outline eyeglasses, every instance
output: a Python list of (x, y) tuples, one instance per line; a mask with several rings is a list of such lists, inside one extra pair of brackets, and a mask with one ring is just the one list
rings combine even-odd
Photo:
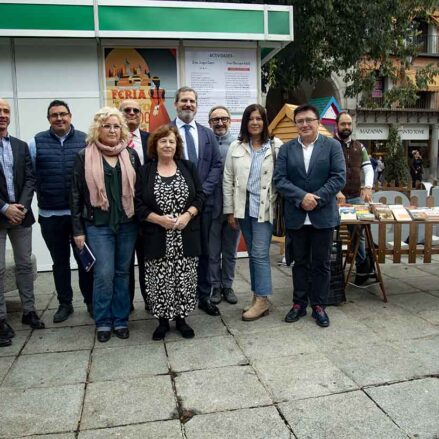
[(100, 126), (106, 130), (112, 130), (116, 131), (121, 129), (121, 126), (116, 124), (104, 124)]
[(214, 117), (216, 118), (212, 118), (208, 121), (216, 125), (217, 124), (221, 121), (224, 125), (225, 124), (229, 122), (230, 122), (230, 117)]
[(135, 108), (127, 107), (123, 109), (124, 113), (128, 114), (130, 113), (139, 114), (141, 110), (137, 108)]
[(53, 119), (64, 118), (70, 115), (70, 113), (68, 112), (60, 112), (58, 113), (53, 113), (49, 114), (49, 118)]
[(296, 125), (301, 126), (305, 124), (310, 124), (314, 121), (316, 121), (319, 119), (317, 118), (303, 118), (305, 119), (296, 120), (295, 123)]

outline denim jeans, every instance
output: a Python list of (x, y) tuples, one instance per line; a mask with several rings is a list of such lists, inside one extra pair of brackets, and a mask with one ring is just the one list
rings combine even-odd
[(133, 221), (126, 223), (120, 224), (118, 233), (113, 232), (109, 227), (90, 225), (86, 226), (87, 242), (96, 259), (94, 267), (93, 303), (93, 312), (97, 330), (104, 330), (119, 329), (127, 326), (130, 308), (129, 285), (129, 268), (137, 236), (138, 224)]
[[(360, 241), (356, 258), (356, 265), (357, 267), (361, 265), (366, 259), (365, 240), (363, 228), (360, 225), (361, 229)], [(346, 203), (355, 204), (364, 204), (364, 200), (360, 197), (353, 197), (351, 198), (346, 198)], [(348, 225), (348, 229), (351, 236), (352, 236), (355, 227), (359, 227), (360, 226), (356, 226)]]
[[(53, 261), (53, 276), (58, 299), (60, 304), (70, 305), (72, 302), (73, 292), (71, 284), (70, 249), (74, 244), (72, 238), (72, 224), (70, 215), (44, 217), (38, 216), (42, 234)], [(85, 303), (92, 303), (93, 279), (93, 270), (87, 272), (83, 269), (75, 251), (72, 252), (78, 265), (79, 286)]]
[(258, 222), (257, 218), (253, 218), (249, 216), (247, 203), (245, 218), (238, 220), (247, 248), (249, 256), (249, 263), (251, 283), (251, 288), (255, 295), (260, 296), (268, 296), (272, 295), (272, 288), (271, 269), (269, 253), (272, 236), (272, 231), (273, 225), (269, 222)]

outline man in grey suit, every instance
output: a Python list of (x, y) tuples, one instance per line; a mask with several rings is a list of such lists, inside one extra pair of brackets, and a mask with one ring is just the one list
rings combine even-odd
[[(223, 297), (229, 304), (237, 304), (237, 298), (232, 287), (235, 273), (236, 259), (236, 250), (240, 235), (239, 229), (230, 226), (225, 215), (223, 215), (223, 203), (222, 180), (217, 187), (215, 193), (215, 202), (213, 210), (209, 241), (209, 271), (210, 281), (212, 285), (211, 302), (215, 304), (220, 303)], [(230, 112), (225, 106), (214, 106), (209, 113), (209, 124), (217, 139), (222, 160), (224, 164), (230, 144), (237, 139), (230, 133), (231, 117)]]
[(294, 322), (306, 315), (306, 309), (309, 301), (313, 310), (312, 316), (320, 327), (329, 327), (329, 318), (324, 308), (329, 291), (330, 281), (330, 259), (334, 226), (339, 224), (339, 215), (336, 203), (336, 195), (345, 185), (346, 173), (344, 156), (339, 141), (319, 135), (319, 115), (316, 108), (305, 103), (294, 110), (294, 120), (299, 132), (299, 138), (285, 143), (280, 149), (275, 168), (274, 181), (278, 191), (285, 197), (285, 220), (288, 237), (292, 240), (293, 270), (293, 306), (284, 319), (287, 323)]
[(32, 225), (35, 221), (31, 208), (31, 204), (35, 187), (35, 178), (33, 172), (31, 159), (28, 147), (26, 143), (8, 134), (8, 127), (10, 123), (10, 107), (7, 101), (0, 99), (0, 347), (11, 345), (15, 332), (6, 321), (7, 313), (4, 290), (6, 240), (8, 236), (12, 246), (16, 268), (16, 281), (23, 308), (22, 323), (29, 325), (34, 329), (43, 329), (45, 326), (36, 313), (35, 304), (32, 260), (31, 262), (32, 244)]
[(210, 315), (215, 316), (220, 315), (219, 309), (210, 301), (211, 285), (208, 274), (209, 256), (209, 234), (211, 225), (214, 202), (214, 194), (221, 177), (222, 169), (222, 163), (218, 145), (215, 135), (210, 129), (195, 122), (198, 96), (196, 91), (189, 87), (185, 86), (177, 90), (174, 105), (177, 113), (177, 117), (174, 122), (178, 129), (184, 143), (184, 157), (196, 164), (198, 173), (206, 198), (201, 217), (202, 254), (199, 258), (197, 291), (198, 295), (198, 308)]

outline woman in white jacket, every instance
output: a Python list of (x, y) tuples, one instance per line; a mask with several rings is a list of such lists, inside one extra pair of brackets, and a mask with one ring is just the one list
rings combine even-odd
[(248, 250), (251, 282), (253, 297), (252, 305), (243, 313), (242, 319), (246, 321), (252, 321), (269, 314), (268, 297), (272, 295), (271, 269), (270, 265), (269, 252), (272, 236), (273, 213), (276, 194), (272, 180), (274, 163), (272, 153), (277, 154), (282, 142), (276, 138), (270, 139), (268, 132), (268, 122), (265, 109), (261, 105), (253, 104), (244, 109), (239, 137), (230, 147), (226, 158), (223, 182), (223, 197), (224, 212), (228, 217), (228, 221), (231, 227), (235, 228), (240, 227)]

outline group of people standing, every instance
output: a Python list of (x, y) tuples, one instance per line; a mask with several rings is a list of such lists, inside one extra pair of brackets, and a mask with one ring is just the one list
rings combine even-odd
[[(217, 305), (223, 299), (234, 305), (238, 300), (233, 289), (237, 245), (241, 230), (249, 253), (251, 300), (241, 315), (243, 320), (252, 321), (267, 315), (272, 288), (269, 253), (276, 197), (283, 196), (287, 231), (292, 243), (294, 292), (293, 305), (285, 320), (292, 323), (305, 315), (308, 303), (318, 326), (327, 327), (330, 321), (323, 305), (329, 290), (332, 231), (339, 221), (335, 195), (345, 186), (345, 161), (340, 142), (319, 135), (319, 114), (315, 108), (306, 104), (295, 109), (294, 117), (300, 137), (284, 144), (277, 138), (269, 138), (267, 112), (258, 104), (248, 105), (243, 114), (239, 136), (235, 140), (230, 133), (231, 115), (225, 106), (214, 106), (209, 113), (209, 128), (195, 122), (199, 97), (194, 89), (182, 86), (176, 93), (174, 104), (177, 116), (171, 124), (161, 126), (151, 133), (140, 131), (141, 110), (137, 100), (122, 101), (119, 109), (104, 107), (96, 113), (87, 135), (76, 130), (71, 123), (72, 116), (67, 102), (52, 101), (48, 109), (49, 130), (36, 135), (29, 145), (9, 136), (10, 106), (0, 99), (0, 136), (2, 141), (0, 193), (2, 220), (0, 224), (0, 324), (0, 345), (10, 345), (14, 330), (7, 323), (3, 286), (5, 241), (10, 236), (17, 267), (17, 283), (24, 310), (23, 321), (36, 329), (45, 327), (34, 310), (31, 256), (32, 194), (36, 189), (41, 230), (53, 261), (53, 275), (59, 303), (53, 322), (65, 321), (73, 311), (70, 272), (70, 245), (75, 249), (74, 256), (86, 243), (97, 260), (92, 271), (85, 271), (78, 260), (80, 288), (89, 312), (96, 322), (98, 341), (106, 342), (114, 335), (122, 339), (129, 338), (128, 322), (134, 295), (134, 253), (138, 260), (140, 289), (147, 309), (158, 319), (158, 325), (152, 336), (154, 340), (164, 339), (172, 321), (183, 337), (190, 338), (195, 334), (185, 319), (196, 306), (211, 316), (221, 315)], [(21, 251), (25, 235), (26, 249)]]

